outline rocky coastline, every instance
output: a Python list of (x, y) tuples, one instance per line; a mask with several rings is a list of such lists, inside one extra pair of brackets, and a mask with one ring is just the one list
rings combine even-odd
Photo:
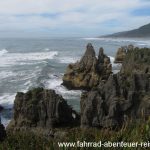
[(121, 128), (126, 122), (131, 121), (135, 122), (138, 121), (148, 120), (150, 115), (150, 48), (142, 48), (134, 47), (131, 45), (118, 49), (115, 61), (117, 63), (122, 63), (121, 70), (115, 74), (112, 73), (112, 66), (109, 57), (104, 53), (104, 49), (100, 47), (98, 56), (97, 57), (93, 46), (89, 43), (86, 48), (86, 51), (81, 60), (73, 64), (69, 64), (63, 77), (63, 85), (70, 89), (76, 89), (83, 90), (82, 93), (80, 103), (80, 115), (68, 105), (66, 100), (52, 90), (40, 88), (36, 88), (31, 90), (26, 93), (17, 93), (14, 103), (14, 114), (12, 119), (7, 128), (7, 132), (30, 131), (41, 133), (48, 133), (50, 137), (57, 137), (66, 136), (66, 135), (62, 129), (66, 130), (68, 128), (72, 130), (77, 128), (84, 129), (88, 129), (92, 128), (113, 130)]

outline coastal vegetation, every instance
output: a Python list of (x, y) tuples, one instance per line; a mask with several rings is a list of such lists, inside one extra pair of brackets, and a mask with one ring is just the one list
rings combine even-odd
[[(66, 131), (66, 135), (63, 139), (59, 140), (59, 141), (66, 142), (76, 142), (78, 141), (97, 142), (101, 141), (102, 143), (105, 142), (109, 141), (114, 142), (122, 142), (120, 141), (129, 142), (148, 142), (150, 139), (150, 120), (146, 120), (148, 121), (134, 122), (129, 122), (125, 124), (122, 127), (119, 131), (117, 131), (109, 129), (103, 129), (103, 130), (95, 128), (81, 129), (82, 128), (65, 129)], [(100, 147), (95, 148), (89, 147), (80, 147), (74, 148), (68, 147), (61, 147), (63, 148), (58, 147), (58, 143), (58, 139), (48, 138), (45, 137), (40, 135), (34, 134), (30, 132), (18, 132), (14, 133), (10, 132), (8, 133), (7, 134), (7, 138), (1, 143), (0, 144), (0, 150), (71, 150), (99, 150), (103, 150), (107, 149), (109, 148)], [(137, 150), (137, 149), (141, 150), (142, 148), (141, 147), (137, 147), (133, 148), (121, 147), (123, 148), (117, 148), (119, 150), (128, 150), (133, 149)], [(110, 148), (108, 149), (114, 150), (116, 149), (115, 147), (114, 148)], [(61, 130), (64, 132), (64, 129), (58, 129)]]

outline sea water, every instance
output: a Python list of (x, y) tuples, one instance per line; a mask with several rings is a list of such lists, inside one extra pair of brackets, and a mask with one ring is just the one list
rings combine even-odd
[(100, 47), (104, 48), (106, 54), (110, 57), (112, 64), (114, 73), (119, 70), (119, 66), (113, 63), (116, 51), (121, 46), (132, 44), (136, 46), (143, 47), (150, 47), (150, 39), (129, 39), (93, 38), (36, 38), (32, 39), (28, 38), (12, 38), (14, 39), (4, 38), (6, 39), (1, 38), (0, 41), (0, 104), (6, 109), (1, 112), (1, 119), (3, 123), (6, 127), (12, 117), (12, 110), (15, 97), (17, 92), (25, 92), (32, 88), (41, 86), (50, 89), (55, 89), (56, 93), (61, 94), (76, 111), (80, 112), (80, 99), (81, 91), (77, 90), (68, 90), (63, 86), (61, 84), (63, 75), (68, 64), (73, 63), (80, 59), (83, 55), (86, 49), (87, 43), (92, 43), (94, 47), (97, 54)]

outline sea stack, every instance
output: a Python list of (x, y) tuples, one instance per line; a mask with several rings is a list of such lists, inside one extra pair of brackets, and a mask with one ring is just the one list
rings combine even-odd
[(89, 43), (86, 48), (85, 54), (83, 56), (80, 61), (77, 62), (73, 64), (69, 64), (63, 77), (63, 85), (67, 87), (69, 89), (78, 89), (89, 90), (92, 88), (97, 86), (101, 80), (106, 81), (111, 73), (112, 73), (112, 69), (110, 61), (110, 58), (104, 54), (103, 49), (104, 48), (100, 48), (98, 57), (97, 59), (95, 51), (91, 43)]
[(13, 118), (9, 124), (7, 128), (7, 130), (14, 130), (12, 131), (19, 130), (24, 130), (28, 129), (29, 131), (33, 129), (40, 128), (45, 129), (49, 129), (63, 127), (72, 126), (78, 123), (79, 121), (79, 116), (67, 103), (60, 95), (56, 94), (54, 90), (49, 90), (41, 88), (36, 88), (31, 90), (26, 93), (20, 93), (22, 92), (17, 93), (14, 103), (14, 113)]

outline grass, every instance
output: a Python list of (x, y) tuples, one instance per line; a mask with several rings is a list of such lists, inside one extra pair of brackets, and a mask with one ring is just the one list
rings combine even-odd
[[(129, 123), (125, 125), (118, 131), (111, 130), (105, 129), (102, 130), (94, 128), (85, 129), (77, 128), (67, 129), (67, 133), (66, 137), (61, 139), (60, 141), (63, 142), (74, 142), (81, 141), (92, 142), (99, 142), (100, 140), (103, 142), (107, 141), (116, 142), (122, 141), (127, 142), (146, 142), (150, 140), (150, 118), (148, 121), (144, 122)], [(40, 136), (35, 135), (30, 132), (18, 132), (14, 134), (13, 133), (9, 133), (7, 134), (7, 138), (1, 143), (0, 144), (0, 150), (59, 150), (58, 145), (58, 139), (50, 139)], [(68, 148), (68, 149), (64, 147), (65, 148), (60, 148), (60, 150), (92, 150), (96, 150), (100, 149), (102, 150), (105, 148), (91, 148), (93, 147), (87, 148)], [(132, 149), (134, 150), (134, 148), (118, 148), (116, 149), (121, 150), (128, 150)], [(111, 150), (115, 150), (116, 148), (108, 148)], [(135, 148), (135, 149), (139, 149), (137, 148)]]
[(52, 145), (51, 141), (50, 141), (43, 137), (37, 136), (29, 132), (28, 133), (26, 132), (19, 132), (14, 134), (12, 133), (8, 133), (7, 136), (6, 140), (1, 143), (0, 146), (0, 150), (45, 150), (50, 149)]

